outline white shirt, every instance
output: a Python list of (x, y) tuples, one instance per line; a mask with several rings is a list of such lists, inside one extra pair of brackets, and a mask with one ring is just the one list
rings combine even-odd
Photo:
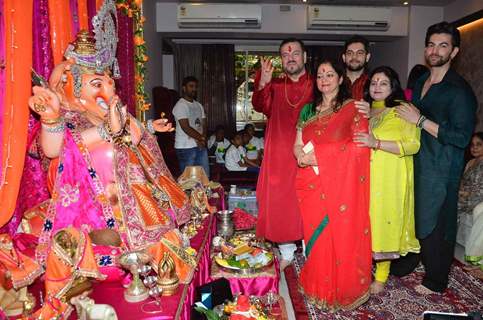
[(253, 136), (245, 147), (247, 151), (247, 158), (250, 159), (257, 159), (258, 155), (258, 151), (264, 149), (264, 142), (262, 138), (260, 138)]
[(232, 144), (228, 149), (225, 156), (225, 167), (230, 171), (246, 171), (248, 167), (241, 167), (238, 162), (243, 160), (243, 156), (246, 156), (245, 150), (242, 146), (236, 147)]
[(185, 133), (181, 127), (179, 123), (179, 119), (188, 119), (189, 125), (194, 129), (200, 133), (204, 132), (203, 131), (203, 119), (206, 118), (204, 110), (201, 104), (195, 100), (191, 103), (183, 98), (180, 98), (174, 107), (172, 112), (175, 118), (176, 123), (175, 140), (175, 148), (179, 149), (183, 149), (192, 148), (197, 146), (196, 140)]
[(221, 141), (216, 141), (216, 137), (217, 136), (213, 135), (209, 138), (207, 145), (208, 149), (211, 149), (216, 142), (215, 157), (216, 155), (216, 163), (225, 163), (224, 157), (227, 149), (231, 145), (229, 141), (225, 138)]

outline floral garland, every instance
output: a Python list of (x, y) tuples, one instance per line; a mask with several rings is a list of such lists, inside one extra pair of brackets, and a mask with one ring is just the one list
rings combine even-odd
[(144, 121), (144, 117), (145, 111), (149, 110), (151, 105), (147, 101), (147, 96), (144, 85), (145, 81), (146, 68), (145, 64), (148, 60), (147, 51), (143, 34), (144, 30), (143, 25), (146, 20), (142, 13), (142, 6), (143, 0), (116, 0), (116, 7), (129, 17), (133, 19), (134, 30), (133, 34), (134, 48), (135, 78), (136, 115), (139, 120)]

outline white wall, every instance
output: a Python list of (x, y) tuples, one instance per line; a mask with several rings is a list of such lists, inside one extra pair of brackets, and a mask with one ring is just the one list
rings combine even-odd
[(162, 55), (163, 71), (162, 69), (163, 77), (162, 75), (163, 80), (162, 85), (167, 88), (172, 89), (174, 89), (174, 56), (172, 55)]
[(407, 65), (408, 71), (416, 64), (420, 64), (424, 63), (424, 51), (425, 45), (424, 41), (427, 28), (436, 23), (443, 21), (443, 7), (412, 6), (410, 9), (409, 18), (409, 32), (408, 36), (409, 40), (408, 47), (408, 60)]
[(371, 47), (371, 55), (370, 68), (374, 68), (378, 66), (384, 65), (392, 67), (399, 75), (402, 86), (405, 87), (408, 74), (408, 52), (409, 38), (405, 37), (394, 41), (386, 42), (381, 42), (377, 43)]
[(457, 0), (444, 7), (444, 21), (452, 22), (483, 9), (483, 0)]
[[(306, 9), (307, 5), (304, 4), (290, 5), (292, 11), (286, 12), (280, 12), (280, 4), (260, 4), (262, 7), (262, 25), (260, 29), (211, 29), (198, 29), (195, 31), (204, 32), (214, 32), (218, 33), (229, 32), (236, 32), (290, 34), (354, 34), (350, 31), (331, 31), (307, 30), (306, 25), (307, 14)], [(177, 9), (178, 3), (174, 2), (164, 3), (156, 3), (157, 21), (157, 27), (158, 32), (191, 32), (195, 30), (189, 29), (179, 29), (177, 23)], [(384, 32), (378, 31), (370, 31), (364, 32), (364, 34), (371, 35), (402, 36), (407, 34), (407, 23), (408, 7), (392, 7), (392, 16), (391, 25), (388, 31)]]
[[(159, 85), (162, 85), (163, 81), (162, 44), (162, 40), (156, 31), (156, 18), (155, 1), (144, 1), (143, 6), (143, 12), (146, 19), (144, 26), (144, 36), (147, 48), (147, 54), (149, 58), (148, 62), (146, 64), (147, 72), (146, 74), (145, 89), (151, 103), (152, 101), (152, 88)], [(150, 110), (147, 113), (147, 118), (150, 118)]]

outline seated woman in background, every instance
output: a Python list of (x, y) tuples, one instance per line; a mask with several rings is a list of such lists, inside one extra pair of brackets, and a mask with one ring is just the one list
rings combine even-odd
[(369, 149), (357, 147), (353, 140), (354, 132), (368, 132), (368, 120), (359, 114), (344, 81), (342, 68), (329, 61), (324, 61), (318, 67), (316, 76), (315, 102), (304, 106), (300, 114), (294, 150), (299, 166), (296, 179), (296, 189), (299, 206), (303, 221), (306, 261), (300, 273), (299, 284), (306, 298), (318, 308), (332, 311), (356, 308), (369, 299), (369, 288), (371, 280), (371, 247), (369, 213)]
[(258, 165), (254, 162), (246, 157), (246, 152), (243, 146), (243, 137), (242, 139), (243, 132), (237, 132), (234, 136), (231, 141), (232, 145), (228, 149), (226, 153), (225, 160), (225, 166), (228, 171), (243, 171), (254, 172), (258, 173), (259, 169)]
[(478, 132), (473, 135), (470, 148), (471, 155), (475, 157), (467, 163), (460, 186), (458, 206), (458, 225), (457, 242), (461, 244), (465, 247), (465, 260), (475, 266), (473, 273), (482, 280), (483, 276), (483, 182), (483, 132)]
[(420, 249), (419, 243), (415, 236), (414, 201), (413, 155), (418, 152), (420, 145), (420, 130), (414, 125), (396, 116), (395, 108), (404, 97), (397, 73), (391, 68), (384, 65), (373, 70), (369, 77), (368, 85), (365, 90), (365, 100), (371, 104), (371, 118), (369, 122), (370, 133), (356, 133), (355, 141), (361, 146), (371, 148), (370, 207), (373, 258), (376, 262), (376, 268), (375, 279), (371, 287), (371, 293), (378, 293), (383, 290), (390, 271), (390, 261), (405, 255), (409, 252), (419, 253)]
[(209, 155), (215, 155), (217, 164), (225, 164), (225, 159), (224, 159), (226, 151), (230, 145), (230, 142), (225, 137), (225, 131), (224, 126), (218, 125), (215, 130), (215, 133), (212, 135), (210, 137), (207, 144)]

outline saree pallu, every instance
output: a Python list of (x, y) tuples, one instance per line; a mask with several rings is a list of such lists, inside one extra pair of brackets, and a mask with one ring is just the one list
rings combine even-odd
[(306, 262), (300, 273), (299, 284), (301, 290), (308, 300), (319, 308), (332, 311), (340, 309), (354, 309), (363, 303), (368, 299), (371, 280), (371, 247), (369, 209), (369, 148), (358, 148), (352, 141), (354, 132), (367, 132), (368, 125), (366, 119), (359, 115), (353, 102), (348, 102), (338, 112), (323, 116), (314, 116), (301, 125), (304, 143), (313, 142), (319, 172), (318, 176), (312, 167), (298, 168), (296, 184), (297, 195), (303, 221), (306, 250)]

